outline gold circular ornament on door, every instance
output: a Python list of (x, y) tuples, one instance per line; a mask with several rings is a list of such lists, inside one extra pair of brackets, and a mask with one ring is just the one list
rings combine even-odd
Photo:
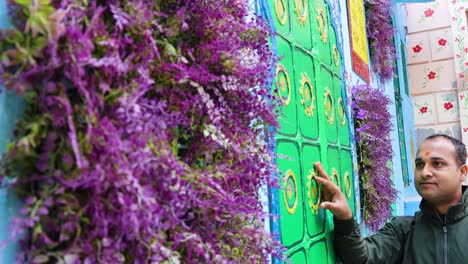
[(332, 168), (331, 177), (332, 182), (338, 186), (341, 186), (340, 183), (341, 185), (339, 177), (338, 172), (335, 168)]
[(285, 0), (275, 0), (274, 5), (275, 3), (275, 10), (276, 16), (278, 20), (281, 25), (285, 25), (288, 17), (288, 13), (287, 6), (285, 2)]
[(277, 88), (277, 93), (279, 98), (283, 104), (283, 105), (287, 106), (290, 102), (291, 96), (291, 89), (289, 76), (286, 69), (283, 65), (279, 64), (278, 63), (276, 70), (276, 81), (275, 81)]
[(305, 115), (311, 117), (313, 116), (315, 107), (315, 98), (314, 93), (315, 93), (310, 77), (306, 74), (308, 73), (301, 73), (301, 77), (299, 93), (300, 93), (301, 97), (300, 103), (304, 108)]
[(317, 183), (314, 179), (318, 175), (313, 171), (315, 170), (310, 170), (310, 174), (307, 177), (308, 182), (307, 183), (307, 196), (309, 200), (309, 205), (311, 209), (313, 214), (318, 214), (318, 211), (320, 207), (321, 199), (321, 189)]
[(288, 170), (286, 173), (284, 183), (284, 201), (286, 209), (289, 214), (293, 214), (296, 210), (298, 202), (298, 191), (297, 180), (292, 170)]
[(324, 44), (328, 42), (328, 30), (327, 19), (326, 14), (323, 8), (319, 7), (317, 9), (318, 14), (316, 18), (318, 24), (318, 28), (321, 38), (321, 39)]
[(349, 172), (346, 172), (344, 175), (344, 180), (345, 194), (348, 199), (350, 199), (352, 195), (352, 190), (351, 186), (352, 186), (351, 182), (351, 178)]
[(339, 97), (338, 102), (338, 116), (340, 123), (341, 126), (345, 126), (346, 122), (346, 116), (344, 103), (341, 97), (340, 99)]
[(303, 25), (302, 26), (306, 25), (307, 21), (307, 0), (294, 0), (296, 8), (295, 7), (295, 11), (296, 13), (298, 18), (297, 19), (299, 24)]
[(333, 56), (336, 68), (338, 65), (339, 67), (339, 51), (335, 43), (333, 46)]
[(328, 123), (331, 125), (335, 124), (334, 123), (334, 105), (332, 96), (331, 92), (328, 87), (325, 87), (324, 98), (324, 113), (327, 118)]

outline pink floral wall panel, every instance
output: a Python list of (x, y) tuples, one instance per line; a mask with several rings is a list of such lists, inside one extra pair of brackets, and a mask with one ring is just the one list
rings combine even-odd
[(439, 30), (435, 30), (429, 33), (430, 34), (430, 38), (431, 56), (432, 60), (439, 60), (448, 59), (453, 57), (452, 40), (451, 28), (450, 27)]
[(459, 115), (458, 98), (458, 94), (455, 90), (454, 92), (444, 93), (439, 93), (435, 94), (437, 114), (437, 118), (439, 123), (443, 123), (459, 121)]
[(433, 29), (446, 27), (451, 25), (450, 24), (448, 6), (447, 0), (438, 0), (434, 2), (424, 3), (411, 4), (407, 6), (408, 18), (412, 18), (407, 20), (408, 33), (410, 33)]
[(413, 94), (419, 94), (424, 93), (441, 91), (448, 90), (452, 90), (456, 89), (456, 80), (454, 74), (454, 67), (453, 60), (446, 60), (444, 61), (414, 65), (410, 65), (408, 68), (410, 79), (410, 85)]
[(468, 8), (468, 1), (449, 0), (449, 8), (451, 25), (452, 29), (453, 51), (455, 66), (455, 71), (457, 86), (459, 92), (458, 96), (460, 108), (460, 121), (462, 138), (464, 143), (468, 145), (468, 96), (467, 92), (468, 88), (468, 47), (467, 18), (466, 11)]
[(430, 133), (443, 132), (461, 139), (468, 145), (468, 25), (467, 20), (468, 0), (437, 0), (433, 2), (406, 4), (408, 34), (407, 39), (408, 71), (411, 93), (413, 97), (416, 132), (418, 139), (424, 138)]
[(453, 35), (454, 51), (454, 55), (456, 67), (457, 78), (458, 88), (461, 90), (467, 90), (468, 88), (467, 70), (468, 66), (468, 43), (467, 24), (466, 9), (468, 9), (468, 1), (451, 0), (450, 3), (451, 5), (450, 12), (452, 24)]
[(432, 94), (428, 94), (430, 95), (415, 96), (413, 99), (414, 107), (415, 125), (423, 125), (432, 124), (436, 122), (436, 118), (435, 103), (434, 98)]
[(408, 64), (418, 63), (430, 61), (430, 48), (429, 35), (425, 32), (417, 33), (409, 35), (408, 36), (407, 54), (408, 54), (407, 60)]
[(426, 80), (427, 70), (428, 68), (426, 64), (419, 64), (415, 65), (408, 65), (409, 85), (412, 94), (423, 94), (432, 92), (431, 87), (428, 87)]

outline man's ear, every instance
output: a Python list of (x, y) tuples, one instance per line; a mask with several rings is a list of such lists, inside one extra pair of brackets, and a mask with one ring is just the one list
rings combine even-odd
[(466, 177), (467, 177), (468, 173), (468, 166), (467, 164), (463, 164), (460, 168), (460, 182), (463, 182)]

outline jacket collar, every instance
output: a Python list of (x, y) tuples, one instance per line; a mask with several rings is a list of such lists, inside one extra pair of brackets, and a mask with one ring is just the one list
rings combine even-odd
[[(450, 224), (457, 221), (462, 218), (468, 214), (468, 195), (467, 186), (462, 186), (462, 197), (459, 203), (454, 205), (450, 206), (445, 217), (446, 219), (446, 224)], [(434, 218), (439, 221), (441, 220), (443, 221), (445, 220), (440, 218), (437, 212), (433, 207), (428, 204), (426, 200), (422, 199), (419, 207), (424, 215)]]

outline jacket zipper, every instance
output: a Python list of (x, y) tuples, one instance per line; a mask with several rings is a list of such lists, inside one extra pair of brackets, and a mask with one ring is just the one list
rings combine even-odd
[(445, 224), (445, 222), (443, 226), (444, 238), (444, 263), (447, 264), (448, 264), (448, 243), (447, 232), (447, 228)]
[(444, 217), (444, 219), (442, 219), (435, 209), (434, 210), (439, 217), (442, 223), (442, 227), (444, 234), (444, 249), (443, 247), (444, 255), (444, 264), (448, 264), (448, 234), (447, 236), (448, 231), (446, 225), (446, 220), (448, 212), (448, 209)]

